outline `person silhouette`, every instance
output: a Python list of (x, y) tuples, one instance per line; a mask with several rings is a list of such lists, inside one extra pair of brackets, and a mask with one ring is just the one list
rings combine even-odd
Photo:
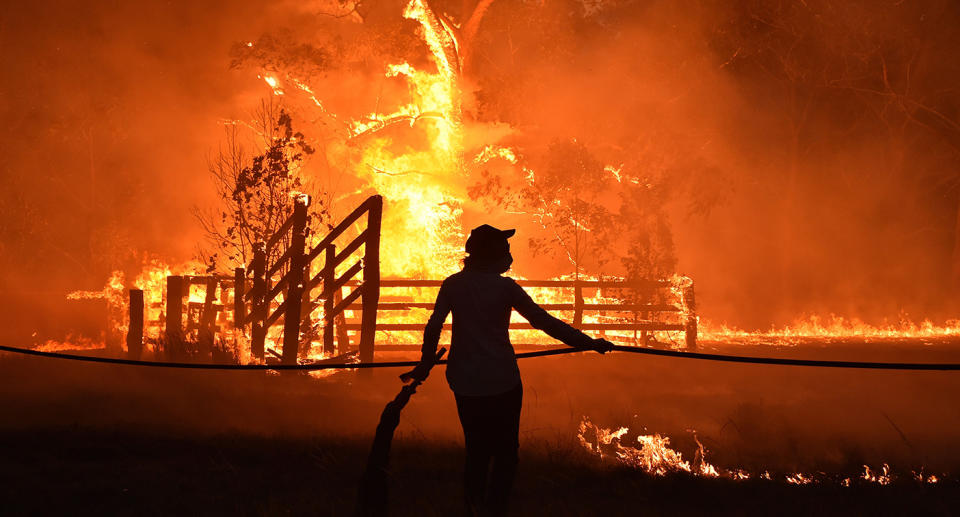
[(501, 275), (508, 271), (513, 261), (508, 240), (516, 230), (503, 230), (484, 224), (472, 230), (466, 242), (463, 269), (444, 280), (437, 296), (434, 310), (425, 326), (420, 365), (400, 377), (406, 383), (429, 373), (429, 365), (435, 356), (443, 324), (449, 313), (453, 314), (452, 335), (446, 374), (447, 382), (454, 393), (465, 442), (464, 494), (468, 515), (505, 515), (518, 463), (518, 438), (523, 389), (520, 374), (508, 330), (512, 310), (516, 310), (535, 328), (572, 347), (606, 353), (614, 346), (604, 339), (594, 339), (546, 312), (512, 279)]

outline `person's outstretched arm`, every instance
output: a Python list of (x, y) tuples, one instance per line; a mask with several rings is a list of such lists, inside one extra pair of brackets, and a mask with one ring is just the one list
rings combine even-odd
[(604, 339), (594, 339), (559, 319), (551, 315), (537, 304), (532, 299), (517, 283), (512, 281), (512, 291), (511, 296), (513, 308), (525, 318), (535, 328), (541, 331), (571, 347), (585, 349), (591, 349), (603, 353), (612, 349), (612, 344)]
[(429, 371), (428, 364), (432, 364), (435, 359), (438, 345), (444, 322), (451, 311), (450, 298), (448, 290), (444, 285), (442, 285), (436, 300), (433, 313), (428, 320), (425, 326), (422, 343), (420, 364), (415, 369), (405, 373), (399, 377), (405, 382), (412, 379), (425, 370)]

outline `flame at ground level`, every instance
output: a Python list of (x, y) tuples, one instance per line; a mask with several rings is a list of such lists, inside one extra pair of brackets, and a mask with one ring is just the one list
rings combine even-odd
[(825, 342), (851, 340), (859, 340), (865, 342), (878, 342), (900, 340), (934, 340), (957, 339), (960, 335), (960, 320), (947, 320), (942, 326), (925, 319), (918, 324), (905, 316), (898, 318), (896, 322), (887, 322), (877, 325), (871, 325), (857, 318), (844, 317), (831, 314), (825, 317), (814, 315), (798, 319), (788, 326), (763, 330), (746, 331), (722, 324), (715, 324), (705, 320), (700, 320), (699, 335), (702, 340), (720, 342), (730, 344), (754, 344), (797, 345), (806, 342)]
[[(614, 459), (619, 463), (655, 476), (673, 475), (678, 474), (709, 478), (720, 478), (738, 481), (757, 479), (770, 481), (781, 480), (792, 485), (825, 484), (836, 484), (849, 488), (854, 482), (886, 486), (899, 479), (891, 470), (890, 466), (885, 463), (878, 469), (872, 469), (867, 465), (863, 465), (864, 470), (860, 475), (843, 477), (822, 472), (809, 473), (801, 472), (786, 473), (775, 476), (766, 470), (758, 475), (741, 468), (718, 468), (706, 461), (706, 450), (692, 430), (697, 447), (693, 460), (685, 460), (682, 453), (670, 447), (670, 438), (659, 434), (638, 434), (635, 440), (638, 446), (624, 445), (624, 438), (630, 434), (629, 428), (623, 427), (613, 430), (595, 425), (585, 416), (578, 426), (578, 440), (587, 451), (601, 459)], [(911, 470), (909, 475), (901, 479), (930, 484), (940, 483), (946, 477), (926, 474), (922, 468), (917, 471)]]

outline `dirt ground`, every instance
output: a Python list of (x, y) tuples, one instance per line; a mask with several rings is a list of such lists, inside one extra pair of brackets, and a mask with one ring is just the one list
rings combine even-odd
[[(957, 402), (960, 374), (947, 372), (897, 372), (740, 365), (623, 354), (591, 354), (529, 359), (521, 364), (525, 390), (521, 432), (521, 465), (513, 507), (515, 515), (754, 514), (952, 514), (960, 501), (960, 407)], [(68, 362), (3, 354), (0, 358), (0, 452), (0, 500), (5, 514), (270, 515), (352, 515), (358, 480), (381, 409), (399, 388), (396, 370), (339, 373), (320, 380), (306, 375), (154, 369)], [(391, 512), (396, 515), (455, 515), (459, 513), (462, 446), (453, 398), (439, 367), (406, 408), (395, 439), (391, 475)], [(669, 436), (672, 447), (691, 460), (697, 449), (693, 433), (707, 449), (707, 461), (721, 469), (742, 469), (754, 476), (748, 481), (697, 478), (686, 475), (656, 477), (586, 452), (577, 439), (577, 427), (585, 416), (600, 427), (630, 427), (624, 445), (639, 433)], [(704, 347), (710, 351), (817, 358), (960, 362), (960, 346), (948, 343), (835, 343), (794, 347)], [(889, 463), (895, 479), (887, 486), (857, 481), (866, 464), (875, 469)], [(800, 471), (821, 479), (804, 487), (786, 483), (783, 477)], [(939, 476), (937, 485), (916, 483), (911, 471)], [(839, 486), (846, 477), (854, 479), (851, 487)], [(757, 479), (766, 470), (774, 481)]]

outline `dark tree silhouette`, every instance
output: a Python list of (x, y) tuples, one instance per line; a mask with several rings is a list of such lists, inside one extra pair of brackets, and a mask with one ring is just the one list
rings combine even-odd
[[(208, 167), (223, 205), (214, 213), (197, 209), (194, 214), (208, 235), (209, 249), (200, 251), (212, 272), (225, 260), (231, 265), (244, 266), (251, 261), (255, 245), (270, 238), (293, 212), (294, 197), (304, 191), (306, 187), (302, 172), (304, 157), (315, 152), (302, 133), (294, 130), (291, 116), (273, 102), (263, 102), (257, 112), (257, 125), (264, 147), (261, 153), (247, 160), (238, 138), (237, 124), (227, 126), (225, 142)], [(314, 195), (309, 211), (309, 225), (313, 229), (328, 223), (329, 215), (323, 196)], [(270, 252), (279, 256), (284, 250), (280, 247)]]

